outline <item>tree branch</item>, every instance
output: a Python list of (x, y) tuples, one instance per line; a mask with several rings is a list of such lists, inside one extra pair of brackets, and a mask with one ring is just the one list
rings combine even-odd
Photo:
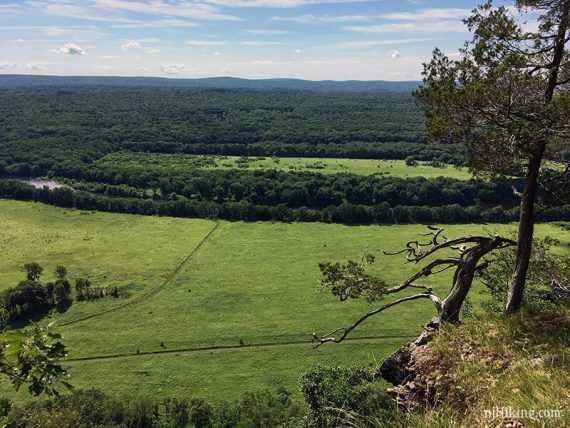
[[(339, 328), (326, 335), (328, 337), (321, 337), (314, 333), (312, 334), (313, 338), (313, 342), (317, 342), (316, 347), (328, 342), (339, 343), (345, 339), (351, 331), (367, 319), (387, 309), (402, 303), (409, 301), (425, 298), (429, 299), (433, 302), (438, 314), (441, 313), (442, 307), (442, 303), (440, 298), (430, 292), (427, 292), (405, 297), (384, 305), (364, 315), (347, 328)], [(332, 336), (338, 332), (343, 330), (343, 334), (337, 338)]]

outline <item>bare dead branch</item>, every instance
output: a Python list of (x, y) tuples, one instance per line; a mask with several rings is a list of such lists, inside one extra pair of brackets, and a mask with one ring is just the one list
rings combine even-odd
[(513, 185), (511, 185), (511, 188), (513, 192), (513, 196), (514, 195), (517, 197), (521, 198), (523, 197), (523, 193), (522, 193)]
[[(441, 313), (442, 305), (441, 299), (432, 293), (427, 292), (414, 295), (408, 296), (386, 304), (366, 314), (357, 320), (351, 325), (345, 328), (339, 328), (328, 334), (327, 337), (321, 337), (314, 333), (312, 334), (313, 338), (313, 342), (316, 342), (316, 347), (328, 342), (339, 343), (345, 339), (351, 331), (367, 319), (387, 309), (404, 302), (426, 298), (431, 300), (434, 304), (438, 313)], [(343, 331), (342, 335), (337, 338), (333, 336), (340, 331)]]
[(434, 274), (433, 269), (438, 266), (443, 265), (448, 265), (443, 270), (454, 266), (456, 267), (460, 267), (464, 266), (464, 262), (460, 259), (454, 258), (446, 258), (442, 259), (437, 259), (431, 262), (425, 266), (417, 272), (405, 280), (404, 282), (397, 286), (390, 288), (386, 290), (386, 294), (392, 294), (403, 290), (408, 287), (413, 283), (420, 278), (429, 276)]

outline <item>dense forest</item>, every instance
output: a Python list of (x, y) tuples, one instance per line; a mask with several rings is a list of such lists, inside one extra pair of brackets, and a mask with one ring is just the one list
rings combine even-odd
[(265, 92), (238, 90), (220, 90), (81, 88), (70, 88), (57, 90), (9, 92), (0, 94), (0, 159), (8, 173), (24, 175), (28, 173), (44, 174), (55, 165), (69, 160), (88, 163), (106, 153), (122, 149), (171, 153), (178, 152), (202, 154), (304, 156), (405, 159), (410, 154), (428, 160), (453, 152), (456, 147), (428, 146), (423, 139), (423, 120), (409, 93), (393, 92), (360, 94), (348, 93), (316, 93), (292, 91)]

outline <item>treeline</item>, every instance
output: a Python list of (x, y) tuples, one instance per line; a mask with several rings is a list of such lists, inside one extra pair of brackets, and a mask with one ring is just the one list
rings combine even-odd
[[(252, 221), (291, 221), (341, 223), (351, 224), (394, 223), (447, 223), (488, 222), (503, 222), (514, 221), (518, 215), (518, 208), (505, 209), (500, 206), (485, 208), (480, 205), (463, 206), (456, 204), (437, 206), (415, 205), (397, 205), (392, 207), (386, 202), (369, 205), (355, 204), (346, 202), (318, 209), (305, 207), (291, 208), (284, 204), (274, 206), (260, 205), (245, 200), (222, 202), (175, 197), (165, 200), (158, 197), (148, 199), (112, 197), (64, 188), (50, 190), (46, 188), (40, 189), (12, 180), (0, 180), (0, 197), (42, 202), (62, 207), (71, 207), (83, 210), (91, 210), (148, 215)], [(570, 221), (570, 205), (542, 211), (540, 219), (548, 221)]]
[(87, 427), (156, 428), (235, 428), (285, 427), (292, 428), (325, 428), (335, 426), (343, 426), (348, 414), (354, 426), (373, 427), (373, 418), (380, 418), (387, 422), (405, 419), (405, 413), (398, 410), (385, 391), (385, 386), (378, 381), (371, 367), (325, 367), (316, 365), (301, 376), (299, 380), (302, 397), (295, 399), (290, 392), (282, 388), (274, 392), (266, 390), (245, 394), (236, 400), (213, 404), (201, 398), (180, 397), (157, 400), (131, 397), (118, 399), (97, 390), (80, 391), (71, 395), (62, 395), (51, 400), (13, 406), (9, 400), (0, 400), (0, 417), (6, 416), (8, 428), (37, 428), (51, 426), (64, 428)]
[(417, 160), (428, 161), (435, 160), (444, 163), (459, 163), (466, 157), (466, 151), (463, 146), (451, 144), (433, 145), (422, 143), (392, 142), (381, 143), (375, 142), (349, 141), (343, 143), (325, 143), (309, 144), (305, 143), (293, 144), (274, 142), (263, 142), (252, 144), (192, 144), (156, 142), (126, 142), (121, 145), (122, 149), (135, 152), (170, 153), (179, 153), (205, 155), (250, 156), (307, 157), (403, 160), (410, 156), (414, 156)]
[[(472, 180), (460, 180), (443, 177), (428, 179), (423, 177), (403, 178), (384, 176), (364, 176), (346, 173), (329, 175), (308, 171), (301, 172), (268, 170), (198, 170), (172, 172), (162, 169), (131, 167), (120, 164), (100, 164), (87, 167), (69, 163), (54, 172), (56, 178), (64, 177), (82, 181), (79, 185), (82, 190), (100, 194), (132, 197), (137, 193), (134, 189), (152, 190), (160, 193), (160, 200), (176, 200), (182, 197), (192, 200), (213, 201), (219, 203), (244, 201), (255, 205), (276, 206), (283, 203), (289, 208), (303, 207), (320, 209), (345, 203), (370, 206), (386, 202), (390, 207), (403, 206), (439, 206), (457, 204), (463, 207), (480, 204), (495, 206), (501, 204), (507, 206), (517, 205), (517, 200), (512, 191), (510, 182), (491, 182)], [(105, 183), (110, 187), (101, 187)]]

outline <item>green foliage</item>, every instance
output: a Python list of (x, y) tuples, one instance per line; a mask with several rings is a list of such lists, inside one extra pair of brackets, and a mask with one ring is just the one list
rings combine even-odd
[(89, 279), (79, 277), (81, 278), (76, 278), (75, 283), (75, 289), (78, 293), (77, 299), (79, 300), (83, 300), (87, 297), (89, 292), (89, 288), (91, 287), (91, 283)]
[(417, 161), (415, 157), (413, 156), (408, 156), (407, 158), (406, 156), (405, 162), (407, 166), (417, 166)]
[(295, 420), (299, 420), (303, 415), (302, 407), (298, 404), (292, 401), (289, 392), (283, 389), (279, 389), (276, 394), (268, 391), (262, 391), (254, 393), (246, 393), (242, 398), (235, 402), (226, 404), (219, 409), (218, 423), (214, 425), (223, 428), (237, 427), (235, 428), (282, 427), (293, 426)]
[(357, 426), (369, 426), (373, 416), (385, 416), (390, 412), (395, 410), (391, 400), (384, 391), (384, 385), (377, 382), (372, 368), (358, 367), (327, 367), (317, 364), (301, 376), (300, 381), (302, 392), (309, 409), (308, 414), (308, 427), (324, 428), (331, 426), (340, 426), (347, 422), (359, 421)]
[(183, 418), (186, 417), (193, 424), (195, 428), (208, 428), (213, 425), (214, 417), (214, 411), (211, 405), (206, 401), (202, 399), (195, 398), (190, 401), (189, 408), (189, 414), (182, 416), (182, 410), (177, 411), (179, 415), (177, 419), (181, 422), (184, 422)]
[[(570, 257), (566, 255), (555, 252), (556, 247), (560, 242), (550, 237), (534, 238), (533, 247), (523, 300), (523, 304), (527, 310), (538, 312), (569, 303), (570, 298)], [(506, 303), (506, 297), (516, 258), (516, 252), (511, 248), (500, 250), (494, 255), (492, 263), (482, 272), (481, 279), (492, 299), (482, 303), (489, 312), (502, 312)]]
[(34, 263), (28, 263), (22, 266), (22, 272), (23, 270), (26, 274), (28, 282), (29, 281), (37, 281), (40, 277), (43, 271), (43, 267), (41, 267), (38, 263), (32, 262)]
[(27, 317), (37, 320), (47, 314), (54, 306), (58, 306), (63, 309), (63, 305), (70, 301), (71, 286), (69, 282), (64, 276), (68, 273), (63, 266), (58, 266), (55, 273), (58, 278), (55, 283), (51, 282), (43, 284), (39, 282), (40, 275), (44, 268), (37, 263), (28, 263), (23, 266), (22, 270), (26, 272), (27, 278), (25, 281), (20, 281), (16, 287), (3, 290), (0, 294), (0, 327), (4, 328), (9, 323), (16, 320), (22, 320), (27, 321)]
[[(171, 175), (185, 175), (197, 169), (236, 169), (238, 164), (243, 165), (249, 170), (306, 171), (316, 171), (325, 174), (346, 173), (365, 176), (386, 174), (391, 176), (404, 178), (420, 176), (427, 178), (433, 178), (443, 175), (450, 178), (469, 180), (473, 176), (464, 168), (450, 168), (444, 172), (426, 165), (418, 165), (418, 158), (423, 156), (409, 156), (415, 161), (414, 168), (410, 168), (407, 160), (365, 159), (288, 157), (278, 158), (265, 158), (212, 155), (190, 155), (181, 153), (171, 154), (121, 151), (111, 153), (93, 163), (100, 170), (121, 171), (130, 175), (137, 171), (141, 176), (149, 174)], [(97, 189), (97, 193), (107, 192), (111, 195), (125, 194), (132, 190), (126, 188), (118, 189), (118, 185), (113, 186), (109, 185), (104, 189)], [(76, 188), (81, 189), (81, 182), (66, 179), (62, 180)]]
[(9, 416), (9, 428), (32, 428), (57, 427), (64, 428), (94, 426), (120, 426), (126, 421), (131, 419), (127, 409), (124, 403), (110, 397), (100, 391), (94, 390), (79, 390), (75, 394), (67, 395), (62, 395), (53, 400), (29, 403), (23, 406), (13, 406)]
[(49, 401), (35, 402), (21, 407), (15, 406), (9, 411), (8, 424), (9, 428), (42, 428), (47, 426), (61, 428), (94, 427), (98, 426), (122, 428), (227, 428), (292, 427), (295, 420), (300, 422), (295, 426), (301, 426), (303, 411), (300, 405), (291, 401), (286, 391), (280, 391), (275, 394), (265, 391), (246, 394), (238, 401), (225, 403), (215, 408), (203, 399), (184, 400), (168, 398), (158, 401), (143, 399), (119, 400), (97, 390), (80, 391), (75, 394), (62, 396)]
[[(565, 36), (557, 37), (557, 31), (568, 32), (568, 4), (560, 0), (546, 2), (518, 1), (516, 5), (535, 15), (539, 25), (536, 31), (526, 31), (511, 9), (503, 6), (497, 8), (489, 1), (478, 7), (465, 22), (474, 37), (461, 51), (461, 59), (451, 59), (439, 49), (435, 49), (431, 61), (423, 66), (424, 86), (414, 93), (425, 113), (428, 138), (433, 141), (463, 143), (468, 146), (468, 165), (478, 173), (497, 175), (525, 175), (530, 166), (529, 158), (539, 167), (543, 158), (563, 162), (569, 150), (566, 125), (570, 117), (570, 99), (567, 92), (568, 55), (557, 55), (557, 50), (564, 52), (568, 40)], [(552, 180), (547, 187), (552, 187)]]
[(65, 278), (67, 274), (67, 270), (65, 266), (61, 266), (61, 265), (56, 267), (54, 273), (58, 279), (63, 279)]
[(9, 330), (0, 337), (0, 371), (9, 378), (17, 391), (22, 385), (27, 385), (30, 393), (37, 396), (44, 392), (47, 396), (58, 395), (57, 385), (60, 384), (71, 390), (70, 384), (61, 379), (67, 375), (67, 371), (61, 364), (67, 353), (60, 334), (51, 331), (51, 325), (45, 328), (35, 325), (29, 330)]
[[(70, 188), (38, 189), (14, 180), (0, 180), (0, 197), (27, 200), (33, 200), (64, 207), (135, 214), (226, 219), (251, 221), (262, 220), (348, 223), (347, 224), (393, 223), (435, 223), (509, 221), (517, 217), (516, 201), (508, 181), (494, 183), (478, 181), (454, 180), (442, 177), (427, 180), (421, 177), (405, 179), (373, 176), (365, 177), (341, 174), (323, 175), (305, 172), (293, 173), (278, 172), (274, 170), (262, 171), (204, 171), (200, 170), (179, 176), (161, 177), (161, 192), (149, 196), (146, 186), (151, 186), (152, 180), (147, 182), (152, 175), (142, 175), (134, 171), (128, 176), (125, 171), (106, 171), (82, 168), (76, 177), (87, 179), (78, 185), (84, 191), (74, 192)], [(115, 185), (91, 182), (91, 180), (103, 180), (114, 184), (117, 177), (126, 181), (135, 180), (139, 188), (129, 188), (120, 197), (108, 196), (108, 189)], [(548, 220), (570, 220), (570, 205), (542, 212), (541, 218)], [(507, 211), (497, 204), (514, 206)]]
[(379, 299), (384, 295), (387, 288), (386, 283), (382, 280), (365, 272), (366, 265), (371, 264), (375, 261), (375, 257), (366, 250), (362, 255), (359, 261), (349, 260), (345, 266), (338, 263), (320, 263), (319, 267), (324, 278), (321, 281), (321, 285), (329, 289), (333, 295), (338, 296), (342, 302), (348, 298), (355, 299), (364, 297), (369, 303)]

